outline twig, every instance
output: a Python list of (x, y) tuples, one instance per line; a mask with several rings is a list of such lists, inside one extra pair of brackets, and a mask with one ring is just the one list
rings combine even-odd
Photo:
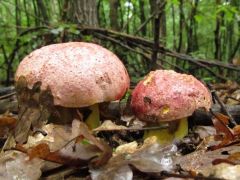
[(0, 100), (10, 97), (16, 94), (16, 92), (14, 92), (4, 95), (0, 96)]
[[(103, 29), (99, 28), (83, 27), (79, 27), (79, 31), (80, 29), (83, 33), (92, 34), (94, 33), (92, 32), (97, 32), (103, 34), (107, 36), (110, 36), (115, 39), (119, 39), (121, 41), (126, 41), (129, 43), (130, 43), (134, 41), (137, 43), (134, 45), (138, 44), (144, 47), (147, 47), (153, 50), (154, 44), (153, 42), (140, 37), (136, 37), (128, 34), (118, 32), (111, 30)], [(218, 78), (222, 80), (227, 80), (227, 78), (223, 77), (220, 75), (216, 73), (210, 68), (208, 67), (204, 64), (199, 61), (206, 63), (207, 60), (202, 60), (193, 58), (190, 56), (173, 51), (166, 48), (161, 45), (159, 45), (159, 51), (164, 54), (168, 56), (174, 57), (196, 64), (196, 65), (204, 68), (212, 74)], [(240, 68), (236, 67), (226, 64), (214, 63), (216, 62), (212, 60), (208, 60), (210, 61), (215, 65), (221, 67), (234, 70), (240, 72)]]
[(153, 130), (168, 129), (169, 127), (169, 125), (168, 124), (164, 124), (159, 126), (143, 127), (131, 128), (132, 127), (128, 128), (129, 127), (123, 128), (117, 128), (113, 129), (115, 128), (109, 129), (99, 129), (101, 130), (95, 129), (95, 130), (93, 129), (94, 132), (109, 131), (138, 131)]
[(108, 40), (117, 44), (129, 50), (141, 55), (145, 58), (149, 60), (150, 60), (150, 57), (144, 53), (143, 53), (132, 48), (125, 44), (124, 44), (117, 40), (113, 38), (97, 33), (95, 33), (93, 34), (100, 38)]
[(210, 89), (213, 97), (218, 103), (220, 106), (222, 111), (229, 117), (230, 125), (230, 126), (234, 126), (233, 127), (237, 125), (236, 121), (234, 119), (227, 109), (222, 101), (221, 101), (216, 92), (212, 87), (211, 85), (207, 83), (208, 88)]
[(226, 98), (232, 99), (238, 102), (240, 102), (240, 100), (235, 98), (231, 96), (226, 96)]
[[(222, 80), (226, 81), (228, 79), (216, 73), (210, 68), (206, 65), (203, 64), (198, 61), (196, 61), (191, 58), (188, 58), (184, 59), (192, 63), (204, 68), (210, 73), (216, 77)], [(172, 57), (176, 57), (180, 59), (182, 59), (182, 57), (177, 54), (179, 53), (175, 54), (174, 53), (176, 52), (168, 51), (164, 50), (166, 51), (160, 51), (163, 53), (167, 55)]]
[(158, 9), (150, 15), (148, 19), (144, 20), (146, 21), (142, 23), (139, 27), (133, 34), (135, 35), (139, 34), (137, 33), (140, 32), (145, 25), (155, 16), (161, 13), (160, 9), (161, 10), (166, 4), (166, 1), (162, 2), (163, 3), (159, 6), (161, 7), (158, 7)]

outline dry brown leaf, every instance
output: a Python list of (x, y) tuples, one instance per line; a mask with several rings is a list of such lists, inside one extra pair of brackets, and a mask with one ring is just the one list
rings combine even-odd
[(17, 120), (17, 119), (11, 116), (5, 115), (7, 116), (4, 115), (2, 116), (0, 116), (0, 127), (5, 127), (14, 128), (16, 124)]
[[(106, 163), (112, 154), (111, 148), (107, 144), (93, 136), (87, 126), (83, 123), (76, 120), (72, 123), (77, 127), (73, 127), (79, 129), (79, 133), (77, 137), (75, 137), (70, 141), (69, 141), (61, 148), (55, 151), (51, 151), (49, 145), (46, 143), (42, 143), (39, 141), (36, 146), (26, 148), (18, 144), (14, 149), (27, 153), (30, 159), (39, 158), (49, 161), (61, 164), (65, 164), (73, 166), (84, 166), (89, 164), (90, 162), (92, 166), (97, 167)], [(69, 137), (77, 134), (76, 130), (72, 129), (72, 133)]]
[(215, 135), (216, 139), (217, 140), (221, 140), (221, 143), (215, 146), (212, 146), (211, 148), (212, 150), (220, 148), (225, 146), (231, 143), (235, 140), (234, 135), (229, 127), (227, 126), (229, 118), (226, 116), (222, 115), (218, 113), (216, 118), (213, 118), (212, 121), (217, 132), (217, 135)]
[(33, 180), (37, 180), (40, 178), (41, 174), (41, 169), (43, 166), (43, 161), (39, 159), (28, 160), (28, 156), (24, 153), (19, 152), (15, 151), (6, 151), (0, 155), (0, 179), (16, 179)]
[(93, 131), (97, 132), (102, 131), (108, 131), (121, 130), (125, 130), (128, 128), (126, 127), (121, 125), (117, 125), (111, 121), (109, 120), (104, 121), (101, 125), (101, 126), (98, 127), (93, 130)]

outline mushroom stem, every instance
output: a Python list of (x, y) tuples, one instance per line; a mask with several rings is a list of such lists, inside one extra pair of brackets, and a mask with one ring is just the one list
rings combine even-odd
[(100, 124), (100, 118), (99, 105), (97, 104), (93, 104), (95, 105), (92, 105), (88, 108), (92, 111), (88, 117), (85, 122), (91, 130), (92, 129), (97, 128)]
[[(185, 117), (173, 123), (169, 123), (169, 129), (152, 130), (148, 130), (144, 131), (144, 139), (151, 136), (156, 136), (159, 143), (162, 144), (169, 144), (173, 142), (173, 140), (177, 140), (181, 139), (188, 134), (188, 122), (187, 117)], [(176, 126), (177, 124), (177, 128)], [(174, 128), (174, 132), (173, 130)], [(176, 127), (173, 127), (174, 126)]]

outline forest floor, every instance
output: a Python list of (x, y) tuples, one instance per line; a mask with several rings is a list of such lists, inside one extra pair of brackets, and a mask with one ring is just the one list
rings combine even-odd
[[(15, 176), (21, 179), (112, 179), (158, 179), (167, 178), (190, 179), (240, 179), (240, 124), (240, 85), (234, 82), (212, 84), (212, 91), (215, 101), (210, 113), (200, 111), (193, 114), (189, 121), (190, 127), (188, 135), (184, 138), (167, 145), (160, 145), (154, 136), (143, 140), (143, 129), (139, 128), (134, 129), (118, 123), (119, 118), (129, 122), (136, 118), (130, 114), (122, 114), (129, 106), (125, 103), (109, 103), (108, 108), (112, 110), (106, 111), (111, 118), (105, 120), (101, 126), (91, 131), (87, 128), (86, 124), (75, 119), (71, 124), (49, 123), (42, 124), (41, 127), (32, 125), (31, 130), (26, 133), (24, 127), (27, 123), (17, 130), (18, 118), (22, 112), (19, 112), (14, 87), (0, 88), (0, 139), (2, 151), (0, 155), (0, 179), (10, 179)], [(16, 133), (21, 136), (27, 135), (27, 142), (16, 143), (15, 138)], [(30, 119), (38, 113), (33, 110), (30, 114), (21, 114), (27, 116), (26, 119)], [(97, 139), (95, 136), (101, 137), (105, 141)]]

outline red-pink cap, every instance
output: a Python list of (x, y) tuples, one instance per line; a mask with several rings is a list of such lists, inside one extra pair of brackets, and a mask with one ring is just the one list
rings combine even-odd
[(131, 106), (133, 111), (137, 117), (144, 121), (155, 122), (169, 121), (176, 120), (192, 115), (195, 110), (199, 108), (204, 108), (208, 111), (210, 109), (212, 102), (211, 94), (204, 84), (191, 75), (177, 73), (172, 70), (157, 70), (149, 73), (143, 80), (139, 82), (135, 88), (132, 93)]
[(41, 81), (42, 83), (41, 89), (44, 90), (49, 87), (54, 97), (54, 104), (66, 107), (82, 107), (91, 105), (97, 103), (116, 100), (121, 98), (129, 87), (130, 80), (126, 69), (123, 64), (118, 58), (118, 57), (108, 50), (98, 45), (92, 43), (78, 42), (70, 42), (68, 43), (55, 44), (43, 47), (32, 52), (21, 61), (16, 72), (15, 78), (16, 82), (20, 76), (24, 76), (28, 83), (29, 88), (33, 87), (34, 83)]

